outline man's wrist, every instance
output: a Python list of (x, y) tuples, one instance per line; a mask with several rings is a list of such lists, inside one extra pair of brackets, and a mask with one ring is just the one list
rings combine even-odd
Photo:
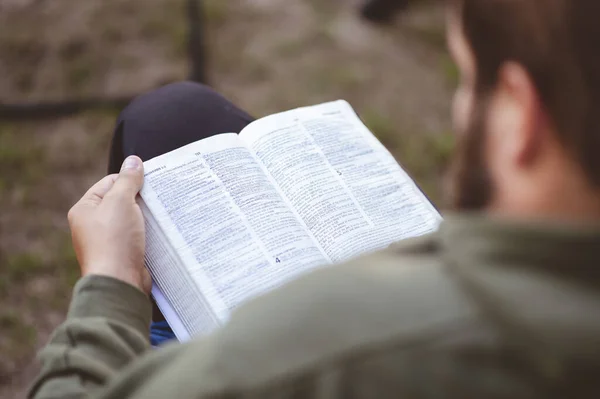
[(69, 310), (68, 318), (102, 317), (131, 326), (143, 334), (147, 333), (151, 319), (152, 309), (151, 303), (147, 295), (137, 287), (120, 279), (109, 276), (95, 274), (86, 276), (79, 280), (75, 286), (73, 297)]
[(97, 264), (84, 268), (85, 272), (81, 277), (92, 276), (98, 276), (109, 277), (128, 284), (139, 290), (147, 296), (150, 294), (151, 282), (146, 280), (148, 277), (143, 265), (135, 270), (129, 267), (115, 268), (111, 262), (110, 266), (102, 266), (102, 264)]

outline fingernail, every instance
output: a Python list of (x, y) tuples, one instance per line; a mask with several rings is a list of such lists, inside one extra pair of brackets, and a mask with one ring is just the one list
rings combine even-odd
[(121, 170), (128, 169), (135, 169), (139, 168), (140, 164), (140, 161), (138, 157), (134, 156), (129, 156), (123, 162)]

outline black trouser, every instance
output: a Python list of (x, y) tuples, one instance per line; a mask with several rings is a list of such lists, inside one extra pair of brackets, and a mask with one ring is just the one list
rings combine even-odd
[[(207, 86), (191, 82), (182, 82), (168, 85), (136, 98), (130, 105), (125, 108), (118, 118), (110, 150), (108, 169), (108, 173), (118, 173), (125, 158), (130, 155), (137, 155), (144, 161), (207, 137), (221, 133), (238, 133), (254, 119)], [(158, 320), (163, 318), (155, 305), (153, 319)]]
[(238, 133), (254, 119), (209, 87), (194, 82), (182, 82), (168, 85), (138, 97), (124, 109), (118, 118), (110, 151), (108, 173), (118, 173), (125, 158), (130, 155), (137, 155), (144, 161), (207, 137), (220, 133)]

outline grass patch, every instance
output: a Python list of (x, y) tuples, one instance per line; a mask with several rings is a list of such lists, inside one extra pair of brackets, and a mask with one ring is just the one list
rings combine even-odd
[[(9, 309), (0, 312), (0, 329), (7, 333), (8, 339), (13, 341), (17, 348), (28, 348), (35, 342), (36, 332), (34, 328), (23, 321), (16, 311)], [(6, 351), (2, 350), (5, 355)], [(5, 349), (12, 349), (9, 347)]]
[(69, 66), (67, 69), (67, 83), (69, 88), (73, 90), (81, 89), (87, 85), (91, 80), (93, 76), (94, 72), (92, 64), (84, 61), (82, 61)]
[(290, 40), (282, 42), (277, 43), (275, 50), (276, 55), (284, 57), (289, 57), (298, 55), (302, 53), (306, 50), (305, 48), (306, 44), (304, 39), (295, 39), (294, 40)]
[(181, 39), (185, 41), (187, 37), (187, 20), (184, 18), (185, 14), (181, 7), (175, 7), (175, 9), (166, 9), (161, 13), (156, 13), (148, 16), (147, 19), (143, 20), (139, 28), (140, 35), (144, 38), (152, 40), (163, 37), (168, 38), (174, 38), (177, 40)]
[(311, 47), (317, 44), (324, 47), (330, 47), (335, 46), (336, 42), (335, 36), (332, 27), (328, 24), (321, 24), (314, 29), (311, 35), (307, 35), (307, 44), (310, 44)]
[(8, 184), (6, 180), (3, 176), (0, 176), (0, 198), (1, 198), (8, 188)]
[(7, 61), (15, 65), (35, 65), (41, 62), (46, 54), (47, 49), (43, 41), (34, 36), (17, 34), (0, 35), (0, 52), (2, 55), (3, 60)]
[(349, 90), (354, 89), (359, 87), (362, 81), (360, 74), (356, 70), (349, 66), (340, 66), (331, 71), (331, 79), (333, 84), (339, 88), (343, 90)]
[(282, 57), (306, 56), (307, 49), (314, 50), (317, 48), (324, 48), (328, 49), (336, 45), (336, 41), (335, 36), (330, 26), (326, 24), (322, 24), (317, 26), (308, 33), (302, 36), (286, 41), (278, 41), (274, 49), (275, 54)]
[(178, 23), (174, 25), (168, 33), (169, 40), (170, 44), (169, 47), (172, 56), (180, 58), (186, 56), (188, 49), (188, 33), (187, 24), (182, 17)]
[(54, 262), (61, 271), (61, 279), (67, 286), (72, 287), (80, 277), (80, 270), (78, 262), (72, 243), (71, 236), (68, 232), (64, 234), (60, 235), (56, 247), (56, 251), (54, 251)]
[[(10, 288), (10, 283), (8, 279), (2, 277), (2, 273), (0, 273), (0, 300), (6, 296), (7, 296), (9, 288)], [(1, 248), (0, 250), (0, 265), (4, 265), (6, 262), (5, 255)]]
[[(9, 291), (10, 285), (9, 281), (6, 279), (2, 278), (1, 280), (0, 278), (0, 298), (2, 298), (6, 297)], [(0, 264), (4, 263), (0, 261)]]
[(261, 82), (265, 81), (269, 78), (270, 74), (270, 70), (268, 66), (264, 61), (257, 59), (249, 59), (244, 61), (244, 68), (243, 73), (244, 77), (250, 81), (255, 82)]
[(140, 33), (142, 37), (150, 40), (158, 38), (167, 34), (171, 27), (165, 21), (160, 18), (151, 18), (144, 21), (140, 27)]
[(313, 11), (314, 16), (322, 23), (328, 21), (334, 15), (337, 10), (338, 6), (335, 1), (329, 0), (308, 0), (308, 2), (311, 7)]
[(412, 28), (413, 31), (418, 38), (423, 42), (430, 46), (440, 50), (445, 50), (447, 44), (446, 39), (446, 32), (444, 24), (431, 24), (424, 26), (416, 26)]
[(391, 119), (372, 110), (368, 110), (360, 114), (364, 123), (392, 153), (407, 172), (411, 176), (430, 199), (438, 204), (441, 200), (442, 195), (440, 179), (446, 169), (454, 149), (455, 142), (454, 135), (450, 132), (439, 133), (423, 132), (410, 132), (402, 133), (397, 130)]
[(35, 78), (35, 73), (31, 70), (24, 69), (18, 72), (16, 77), (14, 78), (16, 86), (21, 92), (25, 93), (29, 93), (33, 89)]
[(9, 375), (13, 372), (17, 371), (19, 364), (16, 360), (23, 359), (29, 355), (33, 348), (37, 337), (36, 329), (32, 326), (26, 323), (16, 310), (10, 309), (4, 309), (0, 311), (0, 351), (3, 355), (5, 362), (0, 359), (0, 380), (5, 376)]
[(395, 131), (395, 126), (391, 119), (373, 109), (368, 109), (361, 113), (360, 116), (363, 122), (376, 137), (390, 150), (395, 147), (397, 139), (396, 135), (399, 133)]
[(21, 185), (31, 185), (37, 183), (44, 175), (44, 170), (45, 154), (39, 142), (29, 135), (22, 129), (17, 129), (17, 125), (13, 124), (0, 124), (0, 170), (2, 170), (2, 185), (3, 191), (13, 188), (17, 183)]
[(422, 133), (416, 133), (399, 136), (396, 144), (392, 151), (398, 160), (429, 198), (435, 203), (440, 204), (443, 195), (441, 184), (441, 179), (446, 169), (454, 148), (454, 135), (450, 133), (436, 133), (424, 132)]
[(226, 1), (220, 0), (204, 0), (203, 5), (204, 19), (210, 24), (216, 27), (220, 27), (226, 22), (229, 11), (228, 6)]
[(125, 38), (125, 36), (122, 30), (119, 26), (115, 26), (114, 24), (107, 24), (102, 26), (100, 36), (102, 40), (112, 45), (117, 45), (123, 42)]
[(25, 252), (23, 253), (18, 253), (7, 256), (5, 262), (7, 277), (8, 281), (13, 281), (20, 282), (25, 280), (25, 279), (46, 269), (46, 265), (43, 259), (38, 254)]
[(163, 3), (162, 7), (155, 9), (153, 13), (147, 13), (145, 17), (139, 25), (139, 33), (142, 38), (153, 40), (163, 38), (169, 43), (168, 47), (172, 56), (181, 57), (185, 55), (187, 51), (188, 31), (188, 23), (186, 16), (185, 1), (176, 1), (178, 2)]
[(66, 309), (74, 286), (81, 276), (79, 265), (72, 245), (70, 233), (61, 231), (56, 234), (49, 251), (51, 257), (45, 270), (52, 270), (52, 274), (48, 273), (38, 276), (45, 280), (49, 286), (48, 290), (37, 296), (30, 295), (28, 299), (31, 302), (30, 307), (39, 307), (43, 306), (47, 309), (62, 311)]
[(87, 39), (76, 38), (68, 41), (61, 45), (58, 54), (64, 66), (65, 76), (66, 83), (69, 89), (76, 91), (86, 86), (92, 79), (96, 71), (98, 66), (94, 60), (90, 48), (90, 44)]
[(0, 313), (0, 328), (4, 329), (8, 329), (13, 327), (19, 324), (20, 320), (21, 319), (17, 316), (16, 312), (12, 311), (8, 311), (3, 313)]
[(47, 51), (46, 45), (36, 37), (14, 33), (10, 29), (6, 29), (7, 33), (0, 35), (0, 54), (2, 54), (2, 62), (6, 68), (8, 75), (3, 77), (7, 80), (13, 82), (15, 88), (22, 93), (28, 93), (32, 91), (34, 87), (36, 74), (38, 66), (42, 63), (46, 55)]
[(99, 123), (104, 125), (108, 122), (112, 126), (114, 125), (117, 119), (123, 108), (115, 106), (108, 106), (106, 107), (99, 108), (92, 110), (86, 111), (80, 114), (89, 119), (89, 123), (85, 126), (90, 129), (97, 128)]
[(103, 154), (104, 157), (108, 156), (110, 145), (113, 135), (113, 130), (121, 110), (120, 108), (114, 107), (89, 111), (81, 115), (83, 127), (93, 133), (88, 136), (85, 147), (81, 150), (87, 154), (87, 161), (82, 164), (90, 167), (96, 166), (98, 160), (98, 154)]
[(331, 97), (347, 98), (352, 97), (351, 92), (361, 87), (361, 77), (353, 67), (340, 64), (319, 64), (306, 69), (306, 85), (308, 92), (328, 94), (323, 98), (333, 98)]
[(458, 86), (460, 78), (460, 73), (457, 66), (451, 58), (447, 54), (441, 58), (440, 65), (441, 71), (445, 79), (450, 87), (454, 88)]
[(89, 45), (87, 41), (82, 39), (77, 38), (68, 41), (62, 44), (59, 50), (59, 56), (63, 62), (70, 62), (83, 57), (88, 50)]

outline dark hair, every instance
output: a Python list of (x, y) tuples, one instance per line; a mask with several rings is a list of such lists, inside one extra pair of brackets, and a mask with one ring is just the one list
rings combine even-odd
[(517, 62), (528, 71), (547, 114), (555, 127), (560, 141), (578, 163), (593, 185), (600, 187), (600, 1), (596, 0), (451, 0), (452, 11), (458, 13), (465, 37), (474, 54), (477, 72), (476, 91), (478, 95), (486, 93), (495, 87), (500, 67), (507, 61)]

